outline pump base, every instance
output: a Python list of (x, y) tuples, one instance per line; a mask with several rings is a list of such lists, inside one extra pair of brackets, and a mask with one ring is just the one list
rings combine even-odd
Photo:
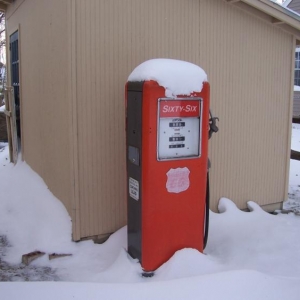
[(153, 277), (155, 274), (154, 272), (143, 272), (142, 275), (142, 277), (149, 278)]

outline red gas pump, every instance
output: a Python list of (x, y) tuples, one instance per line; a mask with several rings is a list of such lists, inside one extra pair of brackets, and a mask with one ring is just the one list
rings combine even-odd
[(145, 272), (152, 272), (169, 259), (178, 250), (185, 248), (195, 248), (202, 252), (204, 247), (204, 238), (205, 206), (207, 191), (208, 152), (209, 126), (209, 82), (204, 82), (201, 92), (194, 92), (187, 96), (165, 97), (166, 90), (155, 81), (150, 80), (139, 82), (127, 82), (126, 89), (126, 130), (127, 152), (128, 210), (128, 252), (134, 258), (138, 258)]

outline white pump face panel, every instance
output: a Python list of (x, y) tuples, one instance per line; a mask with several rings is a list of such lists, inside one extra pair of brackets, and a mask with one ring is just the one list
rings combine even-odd
[(158, 129), (157, 152), (157, 160), (170, 160), (188, 158), (201, 157), (201, 130), (202, 98), (181, 98), (177, 99), (171, 98), (160, 98), (158, 101)]

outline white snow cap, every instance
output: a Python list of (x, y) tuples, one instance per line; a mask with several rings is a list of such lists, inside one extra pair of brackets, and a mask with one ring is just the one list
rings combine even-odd
[(144, 62), (135, 68), (128, 78), (128, 81), (143, 81), (152, 80), (157, 81), (159, 85), (165, 88), (165, 97), (175, 97), (178, 95), (189, 95), (193, 92), (201, 92), (203, 86), (203, 82), (207, 82), (207, 75), (203, 69), (196, 65), (185, 61), (170, 59), (166, 59), (161, 58), (157, 59), (152, 59)]

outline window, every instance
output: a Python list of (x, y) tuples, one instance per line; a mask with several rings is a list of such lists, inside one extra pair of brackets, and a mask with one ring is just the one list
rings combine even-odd
[(295, 54), (295, 70), (294, 85), (300, 86), (300, 48), (297, 48)]

